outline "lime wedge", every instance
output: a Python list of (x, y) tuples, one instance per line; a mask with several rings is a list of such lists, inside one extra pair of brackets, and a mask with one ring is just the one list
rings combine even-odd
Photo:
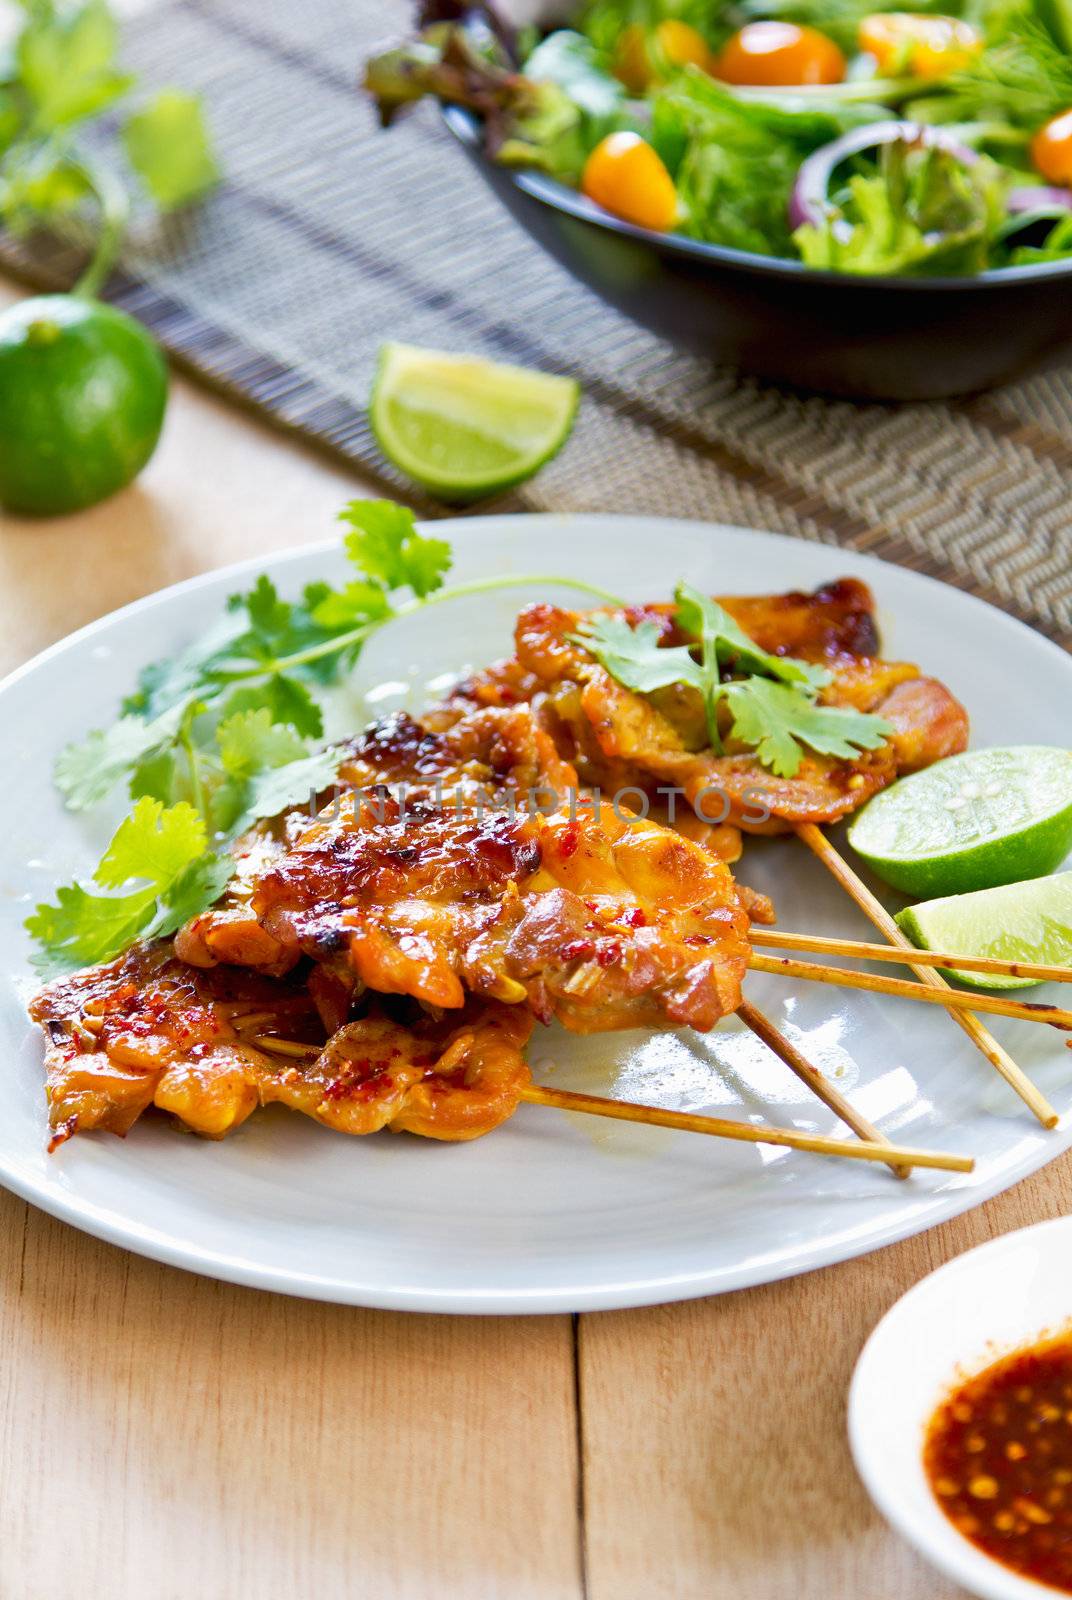
[(903, 779), (875, 797), (860, 812), (847, 833), (850, 845), (886, 883), (916, 897), (964, 893), (1046, 875), (1062, 863), (1072, 846), (1072, 751), (1046, 745), (981, 750), (949, 758)]
[[(1067, 873), (924, 902), (899, 913), (895, 919), (906, 935), (920, 948), (967, 955), (1072, 966), (1072, 873)], [(1035, 987), (1039, 980), (954, 970), (949, 974), (968, 987), (984, 989), (1017, 989)]]
[(487, 495), (529, 478), (559, 450), (571, 431), (579, 397), (579, 387), (573, 380), (520, 368), (390, 342), (382, 347), (369, 416), (382, 452), (401, 470), (445, 500), (464, 501)]

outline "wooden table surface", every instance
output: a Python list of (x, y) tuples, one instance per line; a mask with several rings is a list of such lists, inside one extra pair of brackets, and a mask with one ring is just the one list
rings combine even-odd
[[(863, 1339), (894, 1298), (938, 1263), (992, 1236), (1072, 1207), (1072, 1158), (1066, 1158), (969, 1216), (856, 1262), (757, 1290), (686, 1304), (575, 1318), (490, 1319), (406, 1316), (307, 1303), (200, 1279), (100, 1244), (0, 1191), (0, 1595), (6, 1600), (287, 1600), (360, 1596), (364, 1600), (729, 1600), (950, 1600), (960, 1593), (918, 1561), (873, 1511), (853, 1471), (843, 1429), (846, 1386)], [(245, 556), (323, 538), (355, 480), (180, 380), (161, 449), (138, 486), (98, 509), (53, 523), (0, 516), (0, 673), (94, 617), (171, 582)]]

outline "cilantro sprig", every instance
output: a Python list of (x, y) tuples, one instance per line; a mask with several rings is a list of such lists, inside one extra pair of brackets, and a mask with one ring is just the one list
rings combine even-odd
[(138, 106), (122, 123), (116, 159), (103, 160), (80, 140), (80, 131), (93, 119), (115, 111), (136, 86), (136, 79), (119, 66), (117, 21), (106, 0), (23, 0), (25, 17), (9, 51), (0, 54), (0, 223), (17, 233), (41, 226), (95, 225), (93, 255), (76, 289), (81, 295), (96, 296), (112, 268), (130, 216), (133, 189), (123, 169), (161, 211), (193, 201), (213, 186), (219, 175), (199, 99), (185, 92), (168, 88)]
[(78, 882), (59, 889), (55, 904), (41, 905), (26, 924), (38, 947), (37, 965), (44, 974), (107, 959), (138, 937), (164, 936), (221, 895), (233, 866), (226, 847), (256, 820), (278, 815), (331, 785), (340, 762), (338, 750), (315, 748), (324, 731), (321, 694), (349, 674), (368, 639), (383, 626), (446, 600), (516, 585), (563, 584), (617, 605), (616, 596), (577, 579), (542, 575), (501, 576), (444, 586), (452, 555), (447, 542), (418, 532), (412, 511), (388, 501), (361, 500), (343, 508), (344, 547), (353, 575), (338, 588), (321, 581), (307, 586), (299, 600), (286, 600), (265, 574), (229, 601), (226, 616), (179, 654), (144, 667), (116, 722), (61, 751), (53, 776), (69, 810), (83, 812), (99, 806), (121, 782), (135, 803), (87, 886)]
[(675, 590), (677, 624), (695, 644), (661, 647), (661, 630), (655, 622), (642, 622), (633, 628), (622, 616), (588, 618), (573, 637), (622, 685), (645, 695), (680, 684), (694, 688), (703, 703), (710, 747), (718, 754), (724, 751), (718, 716), (723, 705), (729, 711), (731, 736), (755, 750), (758, 761), (778, 776), (792, 777), (800, 770), (804, 745), (818, 753), (845, 759), (882, 745), (892, 730), (882, 718), (850, 709), (817, 705), (818, 693), (831, 682), (832, 673), (819, 665), (762, 651), (721, 605), (683, 582)]
[[(234, 864), (209, 849), (205, 822), (185, 802), (168, 809), (147, 797), (140, 800), (130, 815), (120, 824), (93, 875), (93, 888), (77, 882), (58, 889), (56, 905), (39, 905), (25, 925), (39, 947), (35, 964), (43, 976), (52, 976), (67, 969), (105, 960), (140, 937), (166, 936), (222, 893)], [(121, 891), (113, 894), (100, 894), (97, 889)]]

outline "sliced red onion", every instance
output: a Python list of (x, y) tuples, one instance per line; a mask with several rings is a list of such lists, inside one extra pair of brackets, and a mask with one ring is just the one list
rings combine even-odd
[(1051, 208), (1072, 210), (1072, 191), (1066, 188), (1039, 185), (1018, 187), (1010, 190), (1006, 198), (1006, 208), (1010, 215), (1018, 215)]
[(895, 120), (870, 123), (852, 130), (809, 155), (801, 165), (790, 197), (788, 215), (790, 228), (794, 230), (805, 223), (821, 227), (827, 218), (830, 181), (835, 168), (849, 156), (871, 149), (899, 142), (927, 148), (938, 148), (948, 151), (969, 167), (979, 159), (976, 152), (940, 127)]

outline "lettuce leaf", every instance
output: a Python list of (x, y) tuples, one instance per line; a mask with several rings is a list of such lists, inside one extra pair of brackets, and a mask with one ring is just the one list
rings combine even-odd
[(856, 174), (849, 179), (822, 226), (806, 225), (796, 230), (793, 241), (808, 266), (861, 274), (956, 275), (977, 273), (988, 265), (991, 247), (1004, 214), (1001, 170), (984, 156), (970, 169), (946, 151), (909, 149), (900, 143), (884, 147), (876, 175)]
[(1072, 213), (1058, 220), (1042, 243), (1037, 246), (1021, 245), (1012, 250), (1010, 257), (1010, 265), (1030, 265), (1061, 260), (1072, 255)]
[(872, 104), (840, 103), (834, 98), (804, 100), (790, 91), (761, 100), (741, 98), (697, 68), (687, 67), (652, 98), (651, 141), (675, 177), (685, 216), (681, 230), (698, 239), (764, 254), (793, 255), (787, 216), (789, 196), (803, 157), (851, 127), (883, 118), (887, 113)]

